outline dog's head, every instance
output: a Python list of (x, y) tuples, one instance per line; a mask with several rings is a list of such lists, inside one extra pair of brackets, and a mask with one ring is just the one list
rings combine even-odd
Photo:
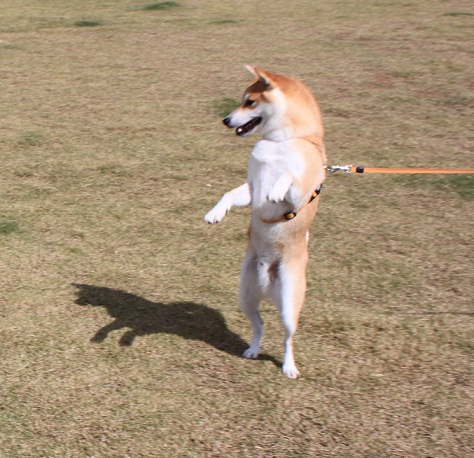
[(244, 67), (255, 77), (255, 81), (245, 90), (242, 99), (242, 105), (229, 114), (223, 121), (228, 128), (235, 128), (237, 136), (247, 136), (258, 132), (265, 138), (280, 141), (290, 138), (314, 134), (323, 135), (320, 113), (316, 102), (307, 88), (297, 80), (268, 72), (257, 67), (248, 66)]

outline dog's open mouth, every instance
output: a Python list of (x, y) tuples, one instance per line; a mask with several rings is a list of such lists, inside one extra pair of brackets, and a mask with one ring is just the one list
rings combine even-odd
[(251, 120), (244, 124), (240, 126), (236, 129), (236, 133), (239, 137), (246, 134), (252, 130), (261, 123), (262, 119), (262, 117), (255, 117), (251, 119)]

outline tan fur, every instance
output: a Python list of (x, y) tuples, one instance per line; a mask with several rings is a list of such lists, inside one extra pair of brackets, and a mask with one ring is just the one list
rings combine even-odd
[[(324, 182), (326, 155), (323, 141), (324, 130), (318, 105), (311, 93), (300, 81), (268, 72), (256, 67), (246, 67), (256, 79), (244, 92), (242, 106), (233, 111), (224, 121), (228, 127), (236, 128), (239, 135), (261, 134), (263, 139), (256, 144), (249, 161), (247, 183), (225, 194), (219, 202), (204, 218), (209, 223), (220, 222), (233, 205), (239, 206), (252, 204), (249, 243), (241, 271), (240, 302), (242, 309), (252, 323), (254, 334), (250, 347), (243, 355), (248, 358), (257, 358), (264, 328), (258, 310), (260, 302), (265, 296), (274, 303), (280, 312), (285, 331), (285, 356), (282, 370), (289, 378), (297, 378), (298, 371), (294, 362), (292, 338), (297, 327), (306, 289), (306, 266), (308, 261), (307, 242), (308, 231), (317, 211), (319, 197), (309, 203), (312, 193)], [(280, 221), (280, 216), (289, 212), (297, 212), (297, 216), (289, 221)], [(278, 220), (275, 224), (265, 221)]]

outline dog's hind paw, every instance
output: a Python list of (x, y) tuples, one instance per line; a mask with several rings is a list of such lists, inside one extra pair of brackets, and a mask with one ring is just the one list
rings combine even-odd
[(299, 372), (296, 366), (292, 366), (288, 367), (289, 366), (284, 364), (282, 368), (283, 373), (289, 378), (292, 379), (297, 379), (299, 375)]
[(243, 353), (243, 357), (249, 359), (257, 359), (259, 354), (259, 350), (258, 349), (256, 350), (251, 347), (250, 347)]

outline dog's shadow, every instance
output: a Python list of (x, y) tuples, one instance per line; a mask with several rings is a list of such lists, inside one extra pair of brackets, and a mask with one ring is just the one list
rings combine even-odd
[[(229, 329), (221, 312), (205, 305), (192, 302), (178, 302), (168, 303), (154, 302), (124, 291), (104, 287), (74, 283), (77, 298), (75, 303), (82, 306), (90, 305), (104, 307), (114, 320), (96, 332), (91, 341), (97, 343), (103, 342), (112, 331), (126, 329), (119, 340), (119, 346), (131, 346), (136, 337), (162, 333), (177, 335), (186, 339), (204, 342), (219, 350), (235, 356), (240, 356), (248, 345), (242, 338)], [(272, 361), (276, 366), (281, 366), (280, 362), (267, 355), (261, 355), (261, 359)]]

